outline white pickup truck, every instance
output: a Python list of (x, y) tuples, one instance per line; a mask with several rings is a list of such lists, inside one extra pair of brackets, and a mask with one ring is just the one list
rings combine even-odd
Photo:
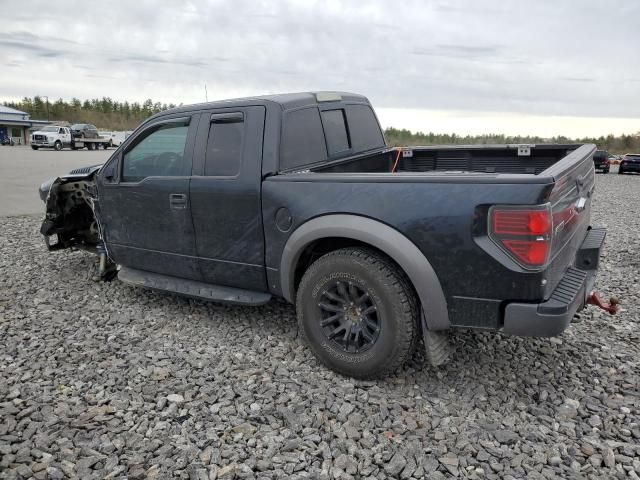
[(111, 137), (111, 135), (105, 136), (98, 136), (98, 138), (73, 138), (70, 127), (52, 125), (48, 125), (39, 130), (32, 133), (31, 138), (31, 147), (34, 151), (40, 148), (52, 148), (59, 151), (66, 147), (70, 148), (74, 150), (85, 148), (92, 150), (97, 150), (100, 146), (105, 149), (115, 146), (116, 142)]
[(31, 148), (35, 150), (41, 147), (46, 148), (53, 148), (56, 150), (61, 150), (65, 147), (71, 147), (72, 139), (70, 129), (67, 127), (52, 125), (44, 127), (41, 129), (32, 133), (31, 138)]

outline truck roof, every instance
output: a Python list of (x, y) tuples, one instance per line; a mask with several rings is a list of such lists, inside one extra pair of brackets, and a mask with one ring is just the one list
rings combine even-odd
[(353, 102), (370, 103), (365, 96), (348, 92), (322, 91), (317, 92), (310, 92), (288, 93), (248, 97), (185, 105), (161, 112), (155, 115), (151, 118), (168, 113), (175, 113), (184, 112), (207, 108), (218, 108), (239, 107), (253, 105), (262, 105), (267, 103), (279, 105), (283, 110), (287, 110), (310, 105), (332, 101), (349, 101)]

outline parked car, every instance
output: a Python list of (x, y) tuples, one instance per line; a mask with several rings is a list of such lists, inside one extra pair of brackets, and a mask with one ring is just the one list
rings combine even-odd
[(595, 170), (600, 170), (604, 173), (609, 173), (610, 169), (609, 155), (607, 151), (603, 150), (597, 150), (594, 154), (593, 158), (594, 166)]
[(125, 140), (127, 136), (127, 132), (111, 131), (113, 132), (103, 131), (99, 132), (100, 137), (107, 138), (109, 139), (109, 146), (117, 147)]
[(71, 130), (67, 127), (54, 125), (48, 125), (36, 131), (31, 134), (31, 148), (36, 151), (40, 148), (53, 148), (59, 151), (66, 147), (71, 146), (72, 142)]
[(108, 141), (105, 144), (105, 148), (111, 147), (113, 146), (112, 133), (114, 132), (106, 131), (98, 131), (98, 136)]
[(76, 138), (80, 139), (81, 138), (85, 138), (89, 139), (94, 138), (99, 138), (98, 130), (94, 125), (90, 124), (84, 124), (75, 124), (70, 127), (74, 139)]
[(640, 154), (627, 153), (623, 156), (619, 166), (618, 174), (622, 174), (633, 172), (640, 173)]
[(40, 230), (49, 249), (82, 248), (99, 254), (99, 275), (113, 275), (117, 264), (119, 279), (129, 284), (222, 302), (256, 306), (279, 296), (296, 305), (300, 331), (320, 360), (338, 372), (360, 378), (384, 377), (411, 357), (419, 338), (423, 339), (428, 360), (438, 365), (448, 358), (448, 329), (477, 328), (524, 336), (556, 336), (566, 329), (575, 313), (595, 298), (591, 294), (606, 230), (589, 226), (595, 178), (593, 164), (594, 145), (497, 145), (389, 148), (367, 98), (350, 93), (318, 93), (276, 95), (185, 106), (159, 113), (144, 122), (103, 165), (78, 169), (39, 187), (47, 212)]

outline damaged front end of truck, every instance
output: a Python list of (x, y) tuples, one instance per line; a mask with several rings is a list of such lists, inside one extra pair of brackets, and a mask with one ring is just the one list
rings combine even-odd
[(102, 230), (100, 225), (98, 211), (98, 203), (94, 178), (101, 165), (96, 165), (73, 170), (68, 175), (52, 179), (42, 184), (39, 189), (40, 198), (45, 202), (45, 215), (40, 230), (49, 251), (68, 249), (80, 249), (99, 255), (98, 270), (93, 279), (106, 279), (114, 268), (109, 260), (103, 240)]

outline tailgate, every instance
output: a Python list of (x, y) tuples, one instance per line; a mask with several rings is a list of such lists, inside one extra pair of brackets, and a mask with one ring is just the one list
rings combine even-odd
[(584, 145), (569, 153), (565, 158), (540, 174), (554, 177), (555, 186), (550, 194), (549, 201), (552, 207), (553, 225), (553, 238), (551, 258), (546, 274), (547, 282), (545, 286), (544, 298), (548, 299), (568, 268), (574, 265), (576, 254), (583, 241), (590, 224), (590, 217), (591, 203), (595, 185), (595, 173), (593, 161), (593, 155), (596, 150), (595, 145)]

